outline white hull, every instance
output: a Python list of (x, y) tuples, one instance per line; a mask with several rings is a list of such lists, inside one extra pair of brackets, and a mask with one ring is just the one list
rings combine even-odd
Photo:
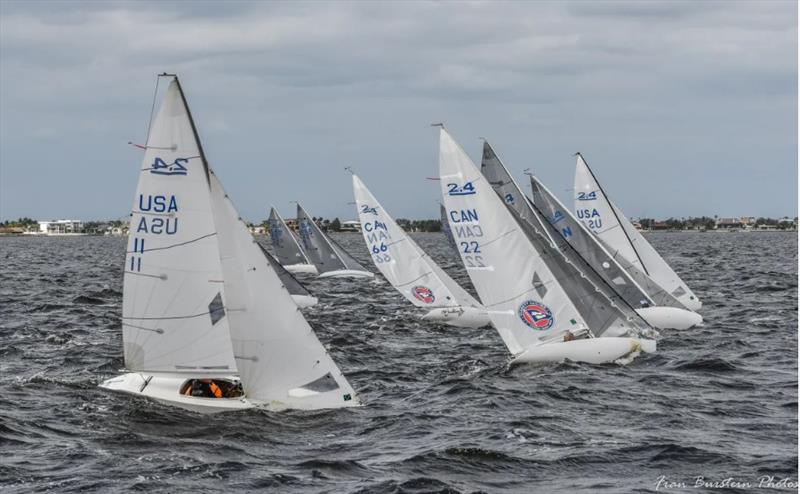
[(314, 306), (318, 304), (318, 298), (316, 297), (304, 295), (290, 295), (296, 304), (300, 308), (306, 308)]
[(282, 266), (288, 271), (294, 274), (300, 273), (305, 274), (317, 274), (318, 272), (316, 268), (313, 264), (308, 264), (302, 263), (304, 264), (298, 264), (286, 265)]
[[(292, 409), (309, 410), (356, 407), (361, 405), (360, 401), (355, 397), (350, 401), (343, 402), (339, 390), (327, 393), (320, 393), (300, 388), (290, 390), (284, 398), (267, 402), (252, 400), (245, 397), (237, 398), (217, 398), (197, 397), (182, 395), (180, 391), (189, 379), (212, 377), (206, 376), (163, 374), (127, 373), (102, 382), (99, 387), (112, 391), (150, 399), (166, 405), (182, 408), (194, 412), (207, 414), (243, 410), (255, 408), (277, 411)], [(224, 379), (230, 381), (238, 381), (238, 377), (225, 375)]]
[[(136, 373), (128, 373), (104, 381), (99, 387), (113, 391), (151, 399), (166, 405), (174, 406), (199, 413), (216, 413), (254, 408), (255, 405), (245, 398), (213, 398), (197, 397), (181, 395), (179, 391), (186, 381), (197, 376), (181, 375), (155, 375)], [(227, 380), (234, 380), (239, 379), (228, 375)], [(144, 386), (149, 377), (150, 381)]]
[(319, 275), (319, 278), (374, 278), (374, 274), (370, 272), (357, 270), (337, 270), (333, 271), (325, 272)]
[(444, 323), (456, 327), (477, 328), (490, 325), (491, 321), (485, 310), (468, 307), (455, 306), (457, 307), (449, 307), (433, 309), (423, 316), (422, 320)]
[(514, 358), (511, 363), (555, 363), (567, 360), (595, 364), (611, 363), (641, 351), (648, 353), (654, 352), (656, 348), (656, 341), (632, 338), (613, 337), (604, 337), (561, 342), (540, 344), (526, 350)]
[(682, 330), (701, 325), (703, 321), (702, 316), (697, 313), (675, 307), (647, 307), (649, 308), (636, 309), (636, 312), (652, 326), (658, 329), (673, 329)]

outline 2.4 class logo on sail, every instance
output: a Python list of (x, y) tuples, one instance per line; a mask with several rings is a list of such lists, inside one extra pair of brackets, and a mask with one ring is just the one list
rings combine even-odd
[(150, 174), (169, 175), (187, 175), (188, 171), (186, 166), (188, 163), (188, 158), (176, 158), (171, 164), (167, 164), (162, 158), (156, 157), (150, 169)]

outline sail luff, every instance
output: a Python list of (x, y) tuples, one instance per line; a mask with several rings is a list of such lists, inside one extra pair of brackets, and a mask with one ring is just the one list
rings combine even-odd
[(178, 77), (175, 74), (174, 78), (177, 88), (186, 111), (187, 115), (198, 149), (200, 158), (203, 164), (206, 176), (206, 180), (209, 181), (209, 166), (199, 135), (197, 128), (183, 90)]

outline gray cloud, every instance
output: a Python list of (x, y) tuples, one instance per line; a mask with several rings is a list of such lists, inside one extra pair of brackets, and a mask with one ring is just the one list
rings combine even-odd
[(459, 3), (423, 2), (376, 3), (178, 2), (3, 2), (0, 30), (0, 217), (39, 216), (115, 217), (127, 214), (141, 157), (125, 142), (144, 139), (155, 74), (166, 70), (180, 73), (210, 159), (245, 218), (262, 219), (270, 202), (290, 212), (289, 200), (303, 200), (314, 215), (354, 217), (345, 165), (352, 165), (395, 216), (434, 217), (438, 187), (424, 178), (436, 173), (436, 135), (427, 124), (442, 120), (475, 158), (479, 153), (478, 135), (488, 137), (514, 172), (531, 167), (561, 196), (572, 185), (573, 151), (582, 151), (628, 215), (791, 215), (797, 206), (797, 10), (793, 2), (481, 2)]

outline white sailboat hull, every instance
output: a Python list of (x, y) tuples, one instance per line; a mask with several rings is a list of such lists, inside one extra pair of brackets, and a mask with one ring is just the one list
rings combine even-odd
[(305, 274), (318, 274), (317, 268), (312, 264), (301, 263), (297, 264), (287, 265), (282, 266), (288, 271), (294, 274), (300, 273)]
[(457, 327), (476, 328), (486, 326), (491, 324), (491, 320), (485, 310), (469, 307), (455, 306), (457, 307), (446, 307), (433, 309), (423, 316), (421, 320), (439, 322)]
[[(104, 381), (99, 387), (112, 391), (151, 399), (166, 405), (173, 406), (200, 413), (216, 413), (254, 408), (255, 405), (245, 398), (211, 398), (187, 396), (180, 394), (180, 389), (188, 379), (204, 376), (197, 376), (158, 374), (128, 373)], [(238, 380), (233, 376), (226, 376), (227, 380)]]
[(294, 301), (299, 308), (306, 308), (314, 306), (318, 304), (318, 298), (313, 296), (305, 295), (294, 295), (290, 295)]
[(652, 326), (658, 329), (673, 329), (682, 330), (691, 328), (702, 324), (703, 320), (701, 315), (691, 311), (675, 307), (662, 307), (651, 307), (636, 309), (636, 312)]
[(633, 338), (615, 337), (602, 337), (564, 342), (546, 343), (534, 346), (524, 351), (512, 360), (511, 364), (526, 363), (542, 364), (561, 362), (567, 360), (595, 364), (611, 363), (642, 351), (650, 354), (656, 350), (656, 341)]
[(365, 271), (344, 269), (342, 270), (337, 270), (325, 272), (319, 275), (319, 278), (374, 278), (374, 274), (370, 272)]
[[(245, 397), (235, 398), (217, 398), (197, 397), (182, 395), (180, 391), (189, 379), (208, 377), (204, 376), (164, 374), (127, 373), (102, 382), (99, 387), (115, 392), (153, 400), (165, 405), (172, 406), (199, 413), (207, 414), (245, 410), (255, 408), (273, 411), (281, 411), (290, 409), (307, 410), (345, 408), (362, 406), (357, 397), (343, 403), (339, 394), (341, 390), (328, 393), (320, 393), (300, 388), (290, 390), (284, 398), (267, 401), (253, 400)], [(237, 376), (226, 376), (222, 378), (231, 381), (239, 381)]]

